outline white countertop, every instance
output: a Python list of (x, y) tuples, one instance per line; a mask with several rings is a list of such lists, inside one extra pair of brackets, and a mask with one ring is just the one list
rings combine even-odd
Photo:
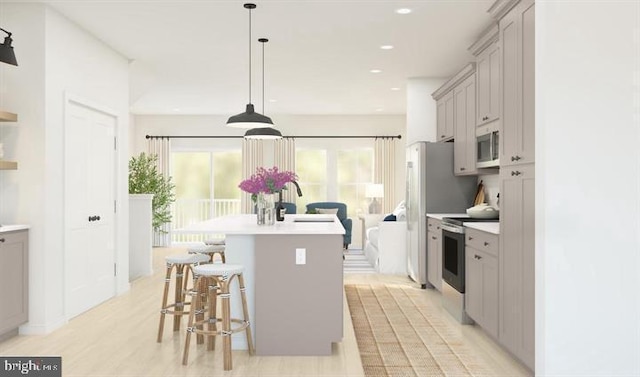
[(465, 213), (427, 213), (427, 217), (435, 218), (436, 219), (441, 220), (445, 217), (461, 217), (468, 218), (469, 216)]
[[(218, 233), (242, 235), (293, 234), (345, 234), (345, 230), (336, 215), (300, 214), (285, 215), (285, 220), (282, 222), (276, 222), (275, 225), (257, 225), (256, 214), (243, 214), (239, 215), (224, 216), (189, 225), (178, 231), (185, 233)], [(322, 218), (334, 220), (330, 222), (295, 222), (294, 219), (307, 219), (310, 218)]]
[(494, 222), (476, 222), (462, 223), (465, 227), (474, 229), (494, 234), (499, 234), (500, 232), (500, 225), (498, 221)]
[(0, 233), (8, 232), (12, 231), (25, 230), (29, 229), (31, 227), (28, 225), (1, 225), (0, 228)]

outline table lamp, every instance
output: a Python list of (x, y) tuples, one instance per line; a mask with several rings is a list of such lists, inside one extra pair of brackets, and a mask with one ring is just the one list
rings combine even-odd
[(383, 184), (370, 184), (366, 186), (365, 193), (365, 197), (371, 198), (371, 202), (369, 206), (369, 214), (376, 214), (380, 213), (381, 209), (381, 203), (376, 199), (384, 197), (384, 191)]

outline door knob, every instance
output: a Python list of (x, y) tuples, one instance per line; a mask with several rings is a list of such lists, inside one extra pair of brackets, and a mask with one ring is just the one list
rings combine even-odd
[(88, 219), (89, 222), (93, 222), (95, 220), (93, 216), (89, 216)]
[(101, 219), (100, 216), (95, 216), (95, 219), (99, 221)]

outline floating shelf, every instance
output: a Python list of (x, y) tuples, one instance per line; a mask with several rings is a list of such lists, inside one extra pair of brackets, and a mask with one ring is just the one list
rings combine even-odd
[(4, 111), (0, 110), (0, 122), (17, 122), (17, 114)]
[(17, 162), (13, 161), (8, 161), (0, 160), (0, 170), (17, 170)]

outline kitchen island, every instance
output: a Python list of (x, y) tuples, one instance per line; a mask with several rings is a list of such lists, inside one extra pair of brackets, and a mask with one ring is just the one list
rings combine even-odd
[[(332, 342), (341, 342), (343, 334), (343, 277), (342, 250), (344, 229), (335, 215), (285, 215), (285, 221), (270, 226), (257, 225), (256, 216), (247, 214), (220, 217), (191, 225), (179, 230), (183, 233), (203, 234), (226, 234), (226, 263), (231, 264), (240, 264), (244, 266), (247, 299), (257, 355), (330, 355), (332, 351)], [(239, 291), (235, 282), (232, 286), (232, 318), (242, 318)], [(233, 349), (247, 349), (246, 340), (243, 333), (233, 335)]]

